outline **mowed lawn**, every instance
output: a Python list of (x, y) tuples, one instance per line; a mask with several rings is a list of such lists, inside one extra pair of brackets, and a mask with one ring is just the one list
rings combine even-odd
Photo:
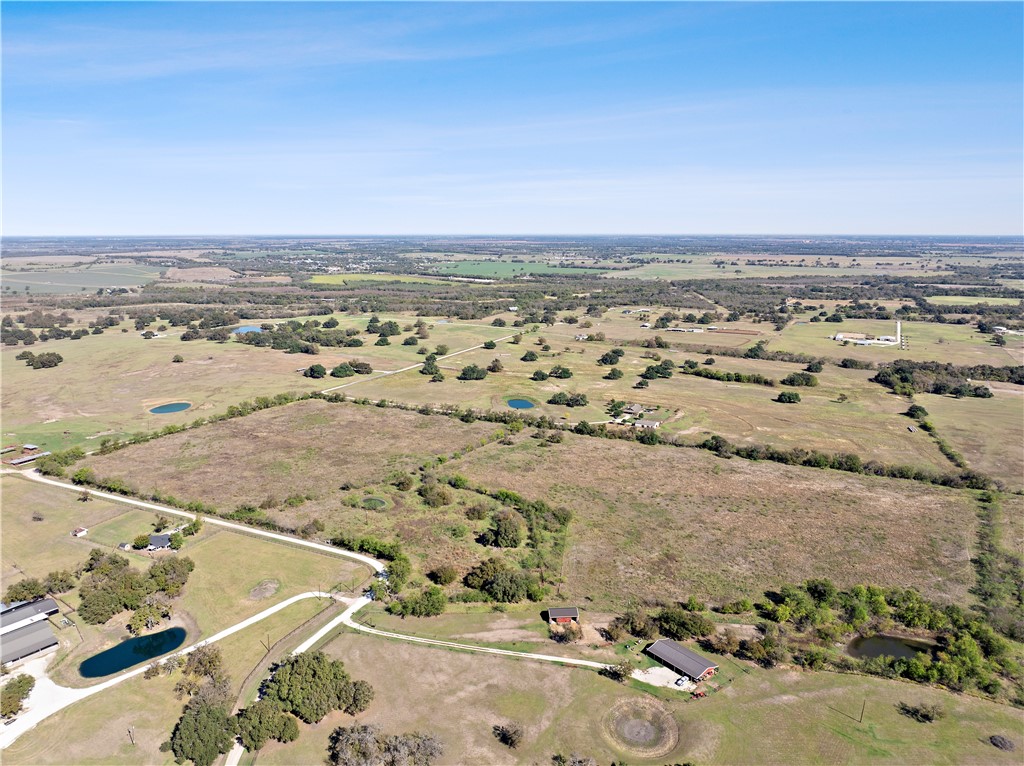
[(935, 425), (939, 434), (953, 445), (964, 457), (971, 467), (1004, 482), (1009, 489), (1024, 489), (1024, 387), (1006, 384), (995, 389), (995, 395), (988, 399), (970, 398), (958, 399), (953, 397), (924, 394), (915, 395), (915, 402), (926, 408), (929, 413), (928, 419)]
[(446, 456), (490, 437), (497, 427), (490, 423), (465, 424), (452, 418), (343, 403), (306, 400), (188, 431), (82, 461), (102, 477), (120, 476), (148, 494), (156, 489), (182, 499), (201, 500), (225, 511), (244, 503), (259, 504), (270, 495), (280, 502), (293, 495), (325, 497), (344, 485), (358, 486), (384, 481), (392, 471), (411, 471), (429, 459), (442, 455)]
[(971, 493), (917, 483), (824, 470), (719, 458), (705, 451), (678, 447), (640, 447), (633, 443), (567, 435), (563, 443), (543, 448), (525, 434), (514, 446), (488, 445), (449, 465), (477, 485), (507, 489), (571, 509), (574, 513), (564, 565), (564, 595), (597, 608), (621, 608), (632, 600), (681, 600), (692, 594), (719, 603), (813, 577), (828, 577), (845, 586), (861, 583), (914, 587), (942, 602), (970, 603), (968, 589), (975, 577), (969, 560), (975, 542), (976, 506)]
[(338, 589), (349, 592), (367, 580), (371, 574), (368, 567), (346, 559), (225, 530), (215, 530), (208, 524), (205, 533), (197, 542), (188, 541), (180, 553), (193, 559), (196, 565), (179, 603), (179, 608), (188, 612), (198, 625), (201, 632), (194, 640), (211, 635), (292, 596), (309, 591)]
[[(300, 725), (301, 737), (291, 744), (270, 743), (257, 755), (256, 764), (319, 764), (326, 756), (330, 733), (338, 726), (373, 723), (388, 733), (425, 732), (438, 737), (446, 749), (438, 764), (482, 764), (549, 763), (553, 755), (576, 753), (605, 764), (613, 761), (646, 764), (682, 763), (893, 764), (1016, 764), (1017, 754), (1001, 752), (983, 740), (997, 732), (1019, 740), (1023, 714), (1013, 708), (933, 689), (868, 677), (743, 667), (726, 660), (721, 678), (729, 681), (723, 690), (699, 702), (685, 702), (676, 692), (661, 690), (658, 701), (678, 726), (678, 746), (664, 756), (647, 760), (616, 742), (606, 730), (605, 716), (618, 702), (650, 700), (641, 689), (614, 683), (589, 670), (567, 668), (499, 657), (452, 652), (344, 632), (325, 647), (328, 653), (344, 661), (352, 677), (369, 681), (375, 689), (375, 701), (357, 720), (336, 712), (314, 726)], [(921, 725), (898, 713), (895, 705), (904, 699), (912, 704), (934, 701), (948, 713), (938, 724)], [(490, 728), (513, 720), (524, 728), (524, 741), (514, 752), (497, 742)], [(866, 703), (862, 722), (858, 722), (862, 703)]]
[[(97, 546), (97, 541), (89, 537), (75, 538), (69, 533), (77, 527), (82, 526), (92, 529), (113, 523), (127, 512), (127, 506), (95, 498), (88, 502), (81, 502), (74, 493), (13, 476), (3, 476), (0, 480), (0, 490), (3, 496), (2, 525), (2, 589), (25, 577), (44, 578), (51, 571), (62, 569), (73, 570), (87, 559), (91, 549)], [(33, 521), (32, 516), (37, 513), (42, 515), (42, 521)]]

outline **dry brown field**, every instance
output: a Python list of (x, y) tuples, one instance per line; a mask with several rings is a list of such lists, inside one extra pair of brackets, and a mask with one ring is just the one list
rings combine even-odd
[(383, 482), (392, 471), (411, 471), (433, 457), (450, 455), (494, 434), (496, 425), (488, 423), (465, 424), (444, 416), (426, 416), (398, 410), (307, 400), (162, 438), (104, 456), (88, 457), (83, 464), (92, 467), (99, 476), (124, 478), (145, 494), (158, 490), (182, 499), (197, 499), (226, 511), (245, 503), (257, 505), (270, 495), (280, 501), (294, 495), (321, 497), (337, 492), (342, 485), (354, 487)]
[(757, 597), (766, 589), (812, 577), (828, 577), (844, 586), (860, 583), (913, 586), (939, 601), (967, 602), (974, 575), (969, 559), (975, 536), (976, 508), (970, 494), (912, 482), (738, 459), (726, 460), (703, 451), (671, 447), (640, 447), (636, 444), (568, 435), (562, 444), (542, 449), (527, 437), (514, 446), (487, 445), (453, 464), (452, 468), (478, 484), (509, 489), (574, 511), (563, 574), (570, 598), (596, 607), (620, 607), (633, 600), (685, 599), (690, 593), (719, 603), (743, 595)]

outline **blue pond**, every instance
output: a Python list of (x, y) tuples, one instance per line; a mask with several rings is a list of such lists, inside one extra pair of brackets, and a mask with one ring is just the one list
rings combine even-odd
[(169, 629), (150, 635), (129, 639), (112, 648), (92, 656), (81, 663), (79, 670), (81, 677), (94, 678), (110, 675), (160, 656), (176, 649), (185, 642), (186, 629), (178, 627)]
[(884, 656), (909, 659), (924, 653), (929, 653), (934, 647), (932, 643), (894, 636), (877, 635), (869, 637), (859, 637), (850, 642), (847, 647), (848, 654), (856, 658), (873, 658)]
[(174, 402), (155, 407), (149, 410), (150, 413), (155, 414), (165, 414), (179, 412), (189, 409), (192, 405), (188, 402)]
[(533, 402), (523, 399), (511, 399), (507, 401), (508, 406), (514, 409), (529, 409), (535, 406)]
[(243, 325), (233, 330), (232, 333), (235, 334), (247, 333), (251, 332), (255, 333), (259, 333), (264, 332), (260, 326), (252, 325)]

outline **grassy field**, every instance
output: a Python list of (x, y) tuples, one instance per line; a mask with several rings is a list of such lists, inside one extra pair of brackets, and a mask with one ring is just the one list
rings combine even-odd
[[(876, 678), (748, 668), (746, 674), (727, 660), (722, 678), (730, 681), (723, 690), (700, 702), (684, 702), (676, 692), (662, 691), (656, 700), (633, 687), (618, 685), (590, 671), (549, 666), (504, 658), (454, 653), (344, 633), (327, 646), (327, 651), (345, 661), (353, 676), (371, 682), (377, 698), (357, 722), (377, 724), (387, 733), (428, 732), (440, 738), (446, 750), (439, 764), (549, 763), (554, 754), (578, 753), (604, 763), (749, 763), (840, 764), (887, 763), (984, 764), (1017, 763), (1016, 755), (999, 751), (982, 740), (998, 732), (1019, 740), (1021, 711), (980, 700)], [(624, 703), (656, 704), (666, 712), (678, 731), (678, 746), (660, 757), (645, 758), (609, 734), (604, 719), (614, 706)], [(300, 739), (288, 745), (271, 743), (258, 754), (258, 764), (320, 763), (325, 756), (331, 731), (356, 721), (337, 712), (315, 726), (302, 726)], [(898, 714), (894, 705), (901, 702), (937, 702), (948, 712), (937, 724), (923, 725)], [(514, 752), (496, 742), (490, 727), (512, 720), (520, 722), (525, 732), (524, 743)], [(866, 702), (863, 721), (858, 723), (862, 702)]]
[[(59, 712), (24, 735), (3, 753), (5, 764), (51, 764), (55, 766), (103, 764), (174, 764), (173, 755), (159, 751), (160, 744), (169, 738), (185, 702), (174, 698), (172, 690), (178, 675), (145, 680), (140, 677), (130, 680)], [(314, 600), (306, 600), (292, 605), (252, 627), (228, 638), (219, 644), (227, 664), (236, 694), (246, 676), (266, 652), (262, 643), (269, 635), (271, 643), (278, 641), (296, 627), (315, 615), (321, 606)], [(135, 746), (128, 737), (128, 728), (133, 728)]]
[(1024, 489), (1024, 391), (1012, 391), (1018, 387), (1007, 384), (1005, 388), (997, 389), (994, 397), (987, 399), (969, 398), (957, 399), (953, 397), (924, 394), (915, 394), (915, 402), (926, 408), (940, 435), (962, 454), (970, 466), (1003, 482), (1011, 489)]
[[(26, 577), (44, 578), (49, 572), (60, 569), (74, 569), (84, 561), (97, 542), (92, 535), (82, 538), (74, 538), (70, 534), (77, 526), (84, 526), (93, 531), (124, 515), (126, 509), (123, 505), (94, 498), (88, 503), (79, 502), (75, 494), (12, 476), (3, 476), (0, 480), (3, 502), (3, 534), (0, 538), (0, 557), (3, 561), (0, 589), (5, 590), (10, 584)], [(31, 521), (35, 512), (42, 514), (43, 521)]]
[(591, 268), (571, 268), (549, 265), (543, 262), (529, 261), (463, 260), (454, 262), (439, 264), (433, 267), (436, 272), (448, 275), (492, 278), (508, 278), (533, 274), (572, 276), (599, 276), (605, 273), (607, 269)]
[(989, 364), (998, 366), (1016, 364), (1014, 352), (1019, 353), (1024, 344), (1024, 338), (1008, 338), (1006, 348), (994, 346), (989, 335), (981, 335), (973, 326), (917, 322), (903, 322), (902, 335), (909, 340), (909, 348), (901, 349), (897, 346), (845, 346), (828, 337), (837, 333), (863, 333), (878, 336), (895, 334), (895, 321), (853, 319), (838, 324), (801, 322), (790, 323), (778, 337), (769, 343), (769, 349), (820, 355), (835, 358), (849, 357), (865, 361), (890, 362), (897, 359), (936, 360), (960, 365)]
[[(634, 269), (607, 272), (606, 278), (656, 279), (660, 280), (715, 279), (767, 277), (815, 277), (830, 276), (843, 277), (886, 274), (901, 274), (947, 273), (947, 269), (927, 270), (916, 262), (902, 258), (882, 259), (858, 259), (847, 257), (822, 258), (819, 265), (814, 265), (814, 259), (805, 259), (804, 265), (800, 264), (801, 258), (793, 257), (762, 258), (754, 256), (687, 255), (684, 260), (693, 260), (688, 264), (680, 261), (646, 264)], [(766, 265), (756, 262), (762, 260), (774, 261), (773, 265)], [(714, 260), (723, 261), (723, 267), (716, 266)]]
[[(325, 349), (317, 358), (250, 346), (237, 342), (180, 341), (177, 329), (162, 337), (146, 340), (133, 330), (124, 334), (113, 328), (100, 335), (91, 335), (76, 341), (50, 341), (45, 349), (59, 352), (66, 360), (57, 368), (35, 370), (14, 359), (22, 347), (5, 347), (2, 351), (2, 400), (5, 442), (35, 443), (52, 450), (78, 445), (95, 448), (100, 437), (160, 429), (163, 425), (189, 423), (197, 417), (218, 413), (244, 399), (290, 391), (305, 392), (345, 382), (331, 377), (318, 382), (304, 377), (296, 371), (316, 361), (330, 368), (345, 360), (356, 359), (370, 363), (376, 371), (393, 370), (422, 362), (415, 346), (402, 346), (400, 338), (390, 347), (373, 347), (370, 335), (365, 348)], [(426, 344), (432, 349), (443, 343), (455, 351), (509, 335), (509, 329), (456, 321), (435, 320)], [(194, 406), (180, 413), (153, 415), (149, 411), (154, 405), (185, 400)], [(370, 316), (336, 315), (342, 326), (364, 329)], [(381, 315), (382, 322), (392, 318), (404, 326), (416, 320), (408, 316)], [(173, 356), (181, 354), (184, 363), (172, 363)]]
[(309, 281), (314, 284), (350, 284), (372, 282), (393, 282), (427, 284), (447, 284), (446, 280), (416, 275), (398, 274), (376, 274), (360, 272), (359, 273), (325, 274), (314, 275)]
[(544, 448), (527, 436), (513, 446), (488, 445), (453, 463), (451, 468), (480, 485), (506, 488), (574, 511), (564, 563), (565, 596), (596, 608), (620, 608), (631, 600), (685, 599), (690, 593), (719, 602), (742, 595), (759, 596), (765, 589), (811, 577), (829, 577), (844, 585), (859, 583), (912, 586), (941, 601), (967, 602), (974, 575), (969, 559), (974, 541), (975, 507), (969, 494), (909, 482), (828, 471), (718, 458), (704, 451), (670, 447), (638, 448), (636, 444), (568, 435), (562, 444)]
[[(653, 381), (647, 390), (633, 389), (639, 375), (652, 360), (641, 358), (642, 350), (631, 346), (618, 366), (625, 376), (616, 382), (604, 379), (608, 369), (595, 362), (612, 344), (559, 340), (550, 352), (542, 352), (535, 344), (538, 336), (528, 335), (522, 345), (501, 344), (493, 351), (481, 349), (439, 363), (447, 378), (443, 383), (428, 383), (415, 371), (361, 382), (345, 391), (351, 395), (427, 404), (450, 403), (484, 409), (504, 410), (510, 398), (525, 398), (536, 403), (530, 414), (545, 414), (557, 420), (599, 422), (608, 421), (607, 403), (614, 399), (664, 408), (667, 419), (661, 433), (690, 442), (701, 441), (713, 432), (737, 442), (851, 452), (883, 462), (916, 464), (947, 471), (949, 464), (926, 433), (909, 433), (904, 416), (907, 402), (867, 379), (874, 373), (828, 366), (818, 375), (820, 386), (801, 390), (802, 402), (795, 407), (774, 402), (781, 389), (752, 384), (728, 383), (677, 374), (670, 379)], [(714, 369), (745, 373), (757, 373), (779, 380), (802, 365), (717, 356)], [(481, 381), (457, 381), (459, 370), (471, 362), (485, 367), (497, 357), (506, 369)], [(587, 394), (590, 404), (579, 409), (545, 404), (558, 391)], [(554, 364), (564, 364), (573, 371), (572, 379), (537, 382), (529, 379), (535, 369), (550, 369)], [(662, 356), (680, 364), (687, 359), (704, 362), (706, 355), (662, 350)], [(520, 361), (526, 350), (536, 350), (540, 359), (534, 362)], [(554, 341), (549, 332), (542, 337)], [(848, 401), (837, 401), (844, 394)]]
[(942, 295), (940, 296), (931, 296), (927, 298), (928, 302), (935, 305), (972, 305), (976, 304), (997, 305), (1021, 305), (1021, 300), (1016, 298), (967, 296), (951, 295)]
[(80, 267), (61, 269), (48, 269), (36, 271), (3, 271), (4, 292), (39, 294), (69, 294), (94, 292), (98, 288), (135, 287), (154, 280), (160, 276), (160, 269), (145, 265), (113, 264), (97, 264)]
[(392, 471), (409, 471), (437, 455), (448, 455), (492, 436), (497, 426), (486, 423), (463, 424), (455, 419), (348, 404), (333, 404), (318, 400), (308, 400), (170, 436), (107, 455), (87, 458), (84, 464), (92, 466), (100, 476), (121, 476), (147, 492), (157, 489), (180, 498), (200, 499), (226, 511), (242, 503), (258, 503), (272, 495), (279, 504), (292, 495), (311, 495), (313, 499), (326, 498), (345, 484), (355, 487), (383, 482)]

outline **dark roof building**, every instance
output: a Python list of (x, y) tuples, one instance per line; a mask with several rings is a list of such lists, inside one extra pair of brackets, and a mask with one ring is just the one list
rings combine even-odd
[(162, 549), (170, 547), (170, 534), (155, 534), (149, 536), (149, 549)]
[(58, 645), (58, 642), (48, 622), (42, 621), (25, 625), (5, 635), (0, 650), (0, 663), (6, 664), (20, 660)]
[(35, 622), (45, 621), (48, 616), (59, 613), (58, 604), (52, 599), (47, 598), (12, 606), (0, 613), (0, 634), (5, 635), (9, 634), (25, 625)]
[(692, 651), (669, 639), (659, 639), (649, 646), (646, 651), (651, 656), (674, 671), (695, 681), (699, 681), (717, 672), (718, 666), (697, 653)]
[(548, 608), (548, 614), (549, 622), (561, 622), (578, 621), (579, 617), (579, 611), (577, 607), (559, 607), (557, 608)]

